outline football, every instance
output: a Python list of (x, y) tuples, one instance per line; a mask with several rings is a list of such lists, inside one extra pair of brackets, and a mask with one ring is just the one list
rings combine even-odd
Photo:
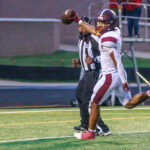
[(74, 11), (72, 9), (68, 9), (62, 14), (61, 19), (62, 23), (66, 25), (70, 24), (74, 21), (72, 20), (67, 19), (70, 18), (74, 16)]

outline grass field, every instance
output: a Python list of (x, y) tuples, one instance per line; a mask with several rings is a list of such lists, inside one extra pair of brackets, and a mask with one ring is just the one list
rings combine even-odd
[(107, 123), (110, 128), (112, 132), (112, 135), (104, 137), (98, 137), (94, 140), (86, 141), (82, 141), (78, 140), (73, 137), (73, 126), (79, 124), (80, 117), (79, 116), (79, 108), (55, 108), (47, 109), (49, 108), (37, 109), (0, 109), (0, 150), (86, 150), (84, 149), (91, 150), (150, 150), (150, 106), (145, 107), (137, 107), (137, 109), (127, 110), (122, 107), (101, 107), (101, 114), (105, 123)]
[[(59, 51), (54, 52), (56, 53), (50, 54), (44, 54), (36, 55), (24, 56), (6, 57), (1, 57), (0, 60), (0, 64), (10, 65), (25, 66), (60, 66), (71, 67), (72, 63), (72, 59), (77, 58), (78, 58), (78, 52), (71, 52)], [(137, 58), (137, 64), (139, 68), (149, 68), (150, 66), (150, 59), (147, 59)], [(129, 57), (123, 57), (123, 63), (125, 67), (133, 67), (133, 64)]]
[(70, 66), (72, 65), (72, 59), (77, 58), (78, 58), (78, 53), (76, 52), (69, 52), (61, 51), (57, 51), (52, 54), (42, 54), (38, 55), (22, 56), (6, 57), (1, 57), (0, 60), (0, 64), (12, 65), (23, 66), (67, 66), (65, 67)]

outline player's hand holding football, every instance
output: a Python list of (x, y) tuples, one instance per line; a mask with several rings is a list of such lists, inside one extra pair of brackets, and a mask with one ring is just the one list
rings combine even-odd
[(75, 68), (79, 66), (80, 64), (80, 63), (79, 59), (72, 59), (72, 67)]
[(126, 82), (124, 83), (122, 83), (123, 89), (125, 92), (131, 91), (130, 90), (128, 86), (128, 83)]
[(68, 18), (68, 20), (72, 20), (77, 23), (81, 20), (78, 15), (76, 11), (72, 9), (72, 10), (74, 14), (74, 16), (70, 18)]

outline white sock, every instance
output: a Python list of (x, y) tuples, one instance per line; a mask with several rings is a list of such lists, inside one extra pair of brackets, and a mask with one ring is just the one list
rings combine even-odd
[(96, 130), (93, 130), (89, 128), (88, 131), (92, 132), (96, 132)]

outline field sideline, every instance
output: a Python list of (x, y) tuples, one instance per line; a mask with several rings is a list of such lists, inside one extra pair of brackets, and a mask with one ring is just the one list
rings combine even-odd
[(100, 150), (98, 149), (110, 150), (108, 149), (114, 150), (125, 149), (127, 150), (132, 149), (136, 150), (141, 149), (150, 149), (150, 145), (149, 141), (150, 137), (150, 106), (142, 106), (131, 110), (127, 110), (122, 107), (101, 107), (101, 114), (105, 123), (107, 123), (110, 128), (112, 132), (112, 135), (104, 137), (98, 137), (94, 140), (86, 141), (82, 141), (78, 140), (73, 137), (73, 126), (80, 124), (79, 109), (77, 108), (51, 108), (29, 109), (0, 109), (0, 134), (1, 132), (0, 141), (0, 150), (43, 150), (60, 149), (64, 150), (91, 149)]

